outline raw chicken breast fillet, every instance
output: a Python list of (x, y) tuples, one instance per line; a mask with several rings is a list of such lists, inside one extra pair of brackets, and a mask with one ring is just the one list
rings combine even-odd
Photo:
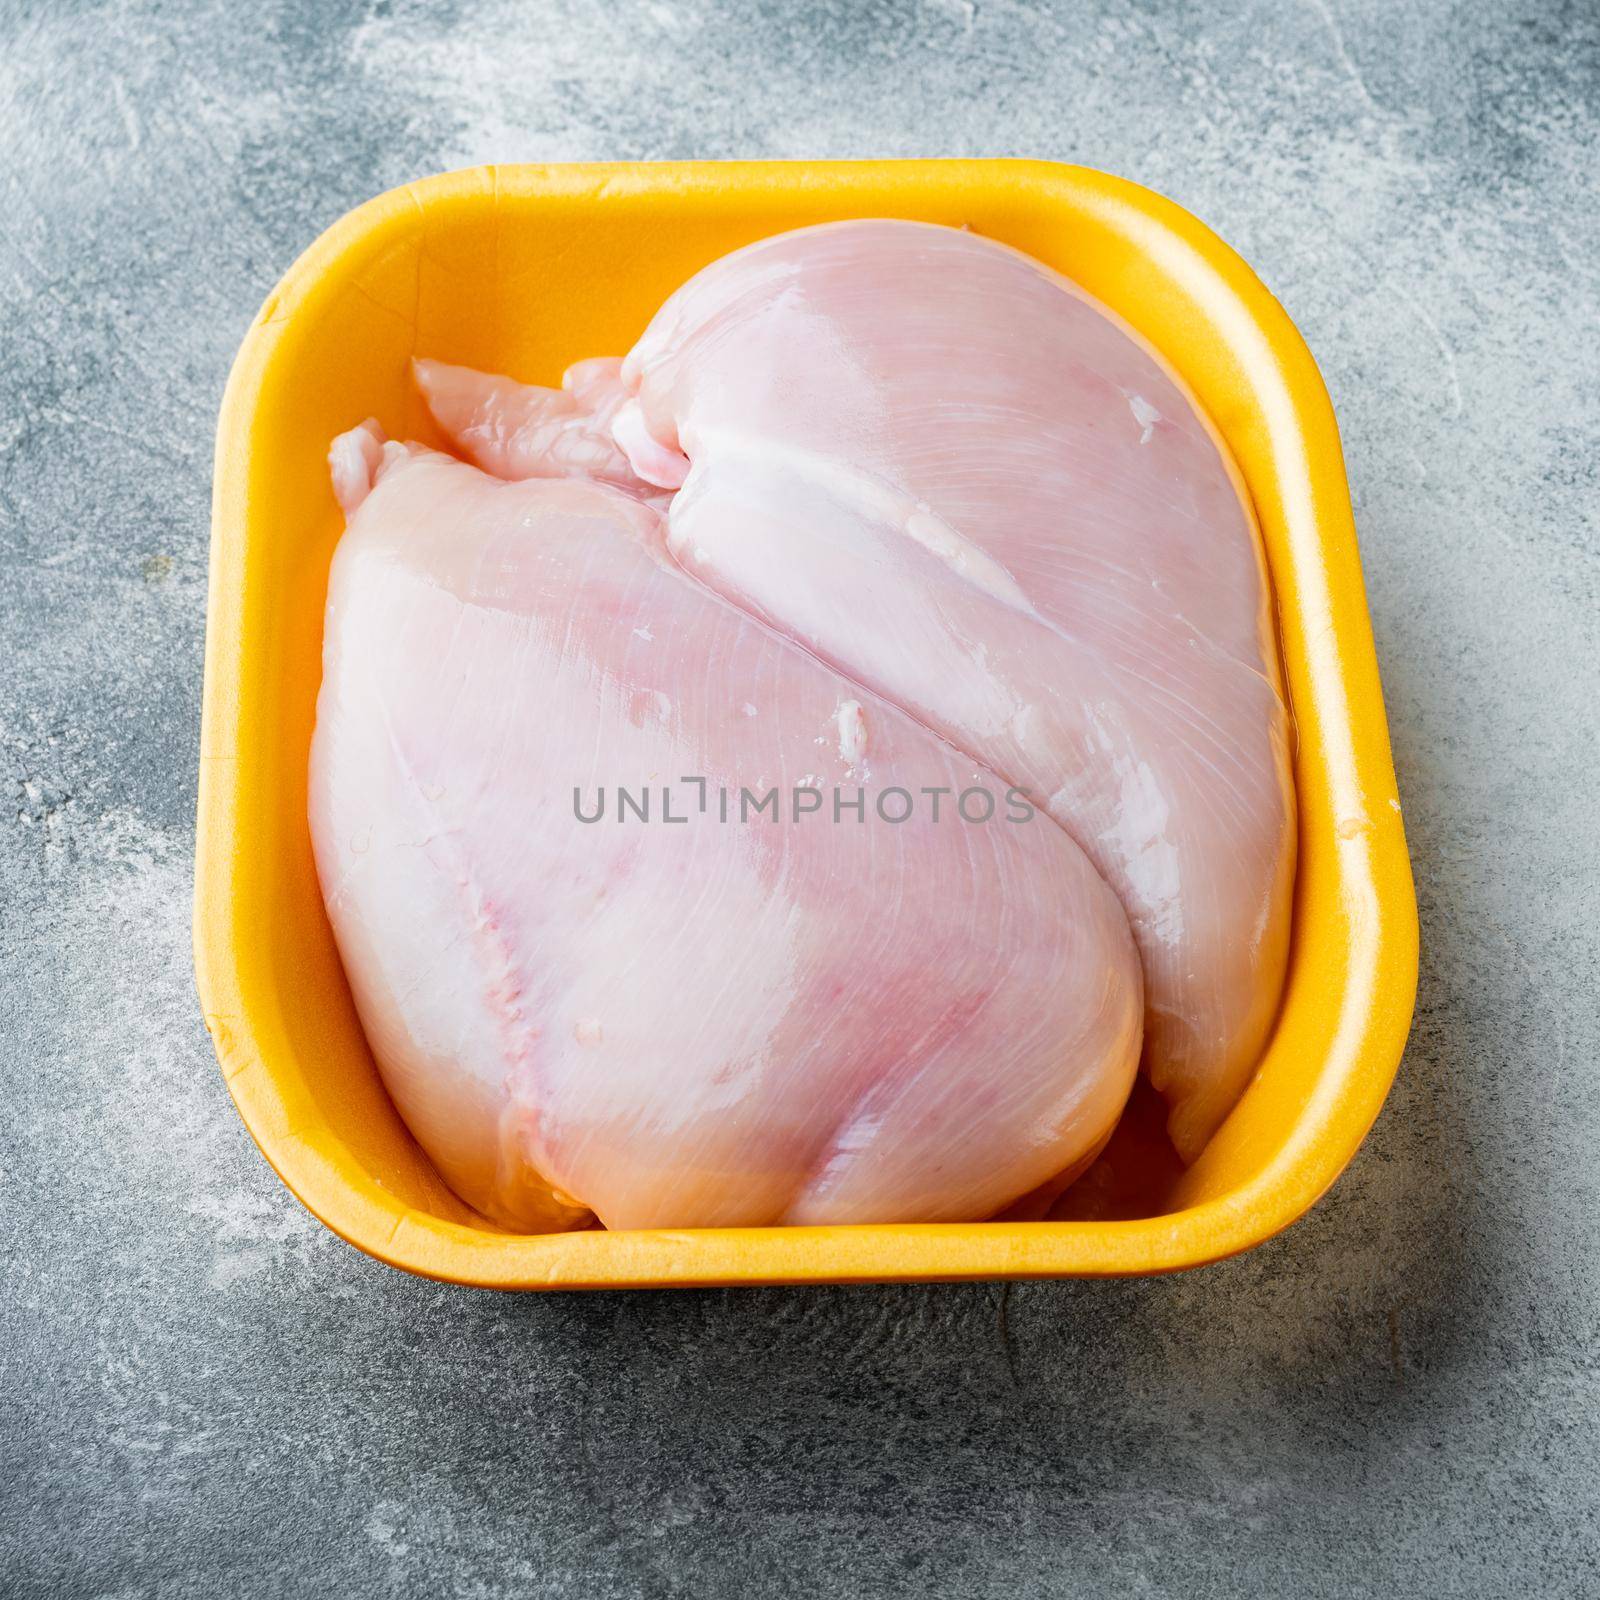
[(674, 294), (592, 402), (422, 362), (417, 376), (441, 425), (490, 470), (514, 478), (563, 470), (549, 439), (550, 406), (611, 438), (605, 479), (642, 498), (668, 492), (667, 547), (679, 566), (741, 610), (826, 660), (855, 687), (898, 707), (1004, 781), (1025, 787), (1085, 851), (1126, 908), (1145, 973), (1144, 1063), (1169, 1105), (1169, 1133), (1182, 1156), (1193, 1159), (1249, 1082), (1276, 1011), (1286, 965), (1295, 837), (1290, 742), (1259, 539), (1235, 469), (1187, 391), (1159, 358), (1084, 292), (1026, 255), (964, 231), (905, 221), (829, 223), (767, 239), (713, 263)]
[[(714, 1225), (976, 1219), (1073, 1174), (1110, 1134), (1137, 1068), (1143, 998), (1138, 960), (1122, 906), (1071, 838), (1048, 817), (972, 824), (921, 807), (897, 826), (872, 814), (878, 794), (1007, 786), (910, 716), (708, 590), (671, 557), (662, 516), (639, 498), (555, 472), (511, 483), (422, 448), (389, 442), (369, 423), (335, 442), (332, 475), (349, 524), (333, 559), (309, 798), (317, 865), (336, 938), (373, 1052), (401, 1114), (454, 1190), (513, 1229)], [(650, 786), (651, 821), (590, 820), (599, 794)], [(795, 789), (852, 797), (860, 786), (867, 816), (793, 815)], [(782, 815), (739, 813), (740, 788), (779, 792)], [(504, 467), (506, 440), (473, 452)], [(684, 822), (662, 821), (662, 787)]]

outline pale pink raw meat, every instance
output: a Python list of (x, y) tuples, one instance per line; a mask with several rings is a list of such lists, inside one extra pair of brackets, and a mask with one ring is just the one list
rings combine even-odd
[[(1048, 817), (972, 824), (922, 809), (898, 826), (869, 815), (881, 791), (1006, 785), (914, 720), (707, 590), (672, 560), (657, 511), (608, 487), (559, 476), (504, 483), (449, 457), (388, 441), (369, 423), (334, 443), (332, 475), (350, 523), (334, 555), (311, 772), (310, 821), (325, 901), (369, 1042), (399, 1111), (452, 1187), (484, 1213), (518, 1230), (581, 1226), (592, 1212), (612, 1227), (979, 1219), (1084, 1164), (1108, 1134), (1130, 1089), (1141, 1037), (1142, 979), (1123, 909), (1078, 848)], [(738, 787), (866, 791), (869, 819), (719, 817), (715, 796)], [(579, 821), (573, 796), (672, 785), (682, 825)], [(706, 779), (707, 812), (686, 804), (688, 775)]]
[(416, 381), (434, 417), (464, 455), (486, 471), (502, 478), (577, 477), (610, 484), (643, 500), (664, 499), (656, 487), (641, 480), (611, 433), (615, 414), (630, 397), (621, 384), (619, 358), (593, 358), (569, 367), (558, 390), (527, 386), (506, 378), (436, 361), (418, 360), (412, 364)]
[[(670, 491), (668, 548), (684, 570), (1038, 798), (1087, 853), (1127, 907), (1146, 979), (1145, 1063), (1170, 1106), (1169, 1132), (1184, 1158), (1194, 1158), (1250, 1080), (1275, 1014), (1287, 958), (1295, 831), (1290, 746), (1259, 539), (1236, 472), (1210, 426), (1168, 366), (1076, 286), (1022, 254), (964, 231), (906, 222), (868, 221), (816, 227), (769, 238), (710, 265), (667, 301), (619, 370), (628, 401), (607, 386), (604, 417), (633, 465), (635, 492)], [(537, 428), (511, 454), (518, 476), (543, 469)], [(543, 391), (501, 391), (500, 416), (537, 411)], [(457, 368), (458, 405), (474, 380)]]

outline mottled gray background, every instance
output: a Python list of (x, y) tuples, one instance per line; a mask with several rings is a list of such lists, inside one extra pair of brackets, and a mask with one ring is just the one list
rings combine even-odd
[[(146, 1596), (295, 1593), (576, 1596), (1594, 1594), (1600, 1482), (1596, 886), (1600, 382), (1600, 41), (1594, 4), (1323, 0), (1195, 10), (1151, 0), (730, 6), (694, 0), (45, 5), (0, 4), (0, 1064), (1, 1591)], [(1368, 1146), (1312, 1217), (1243, 1260), (1167, 1281), (1107, 1284), (498, 1298), (414, 1281), (362, 1258), (305, 1215), (258, 1157), (222, 1090), (191, 986), (189, 908), (213, 421), (231, 354), (277, 275), (339, 213), (382, 189), (433, 170), (498, 158), (1028, 154), (1082, 161), (1152, 184), (1202, 215), (1253, 262), (1308, 335), (1341, 415), (1420, 893), (1425, 948), (1416, 1027), (1397, 1088)]]

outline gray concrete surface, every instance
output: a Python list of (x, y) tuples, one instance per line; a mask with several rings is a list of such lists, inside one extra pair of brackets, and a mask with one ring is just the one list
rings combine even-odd
[[(569, 1596), (1558, 1595), (1596, 1592), (1600, 1290), (1596, 835), (1600, 440), (1600, 27), (1593, 5), (1308, 0), (1192, 10), (1159, 0), (788, 6), (633, 0), (54, 5), (0, 8), (0, 1082), (1, 1590), (8, 1594)], [(1151, 183), (1207, 218), (1255, 264), (1308, 334), (1341, 414), (1420, 890), (1425, 947), (1417, 1025), (1395, 1095), (1353, 1168), (1305, 1223), (1240, 1261), (1159, 1283), (500, 1298), (415, 1282), (357, 1256), (299, 1210), (258, 1156), (223, 1093), (192, 994), (188, 925), (213, 418), (232, 351), (278, 273), (346, 207), (410, 177), (481, 159), (1023, 153), (1084, 161)]]

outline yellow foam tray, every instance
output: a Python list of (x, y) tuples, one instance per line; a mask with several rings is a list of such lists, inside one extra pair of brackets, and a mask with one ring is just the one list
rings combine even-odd
[[(200, 997), (227, 1084), (246, 1126), (291, 1191), (342, 1238), (396, 1267), (461, 1284), (520, 1288), (1156, 1274), (1214, 1260), (1267, 1240), (1312, 1205), (1345, 1166), (1376, 1116), (1396, 1070), (1412, 1015), (1418, 949), (1415, 904), (1339, 438), (1326, 390), (1298, 331), (1246, 264), (1197, 220), (1156, 194), (1094, 171), (1039, 162), (915, 161), (489, 167), (439, 176), (380, 196), (332, 226), (292, 267), (249, 329), (227, 385), (217, 440), (198, 822), (194, 948)], [(1108, 1220), (507, 1235), (446, 1190), (388, 1102), (359, 1027), (318, 891), (306, 817), (306, 779), (330, 557), (342, 527), (324, 460), (332, 436), (372, 413), (393, 436), (438, 440), (408, 379), (413, 352), (552, 384), (573, 359), (626, 351), (665, 296), (701, 265), (748, 241), (798, 225), (866, 215), (962, 224), (1023, 249), (1077, 280), (1166, 354), (1206, 405), (1239, 460), (1264, 531), (1297, 730), (1300, 847), (1291, 961), (1282, 1015), (1253, 1085), (1196, 1165), (1151, 1185), (1143, 1214)]]

